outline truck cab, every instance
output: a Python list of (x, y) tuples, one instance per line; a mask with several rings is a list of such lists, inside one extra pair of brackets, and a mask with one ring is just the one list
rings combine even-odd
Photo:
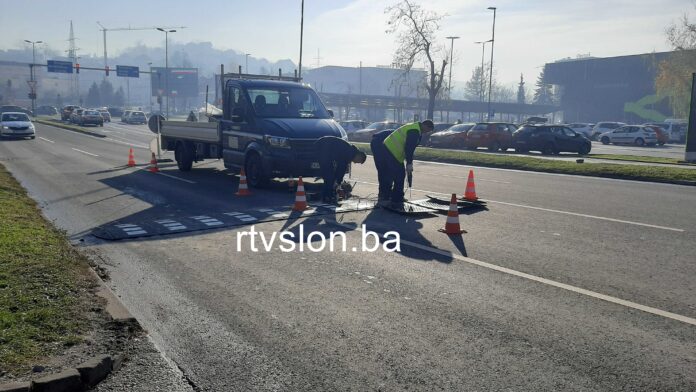
[(198, 122), (164, 121), (161, 127), (162, 147), (167, 150), (173, 150), (180, 170), (190, 170), (193, 162), (209, 158), (217, 159), (222, 158), (226, 169), (244, 169), (250, 186), (259, 187), (268, 183), (273, 178), (320, 176), (315, 143), (320, 137), (329, 136), (347, 138), (345, 131), (333, 118), (333, 113), (325, 107), (316, 92), (308, 85), (300, 83), (299, 79), (286, 77), (275, 78), (263, 75), (226, 74), (222, 73), (222, 116), (213, 122), (205, 123)]

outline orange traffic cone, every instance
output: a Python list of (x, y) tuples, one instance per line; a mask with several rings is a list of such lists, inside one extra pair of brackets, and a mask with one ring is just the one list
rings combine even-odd
[(152, 157), (150, 162), (149, 171), (153, 173), (155, 173), (159, 172), (159, 169), (157, 165), (157, 160), (155, 156), (155, 153), (152, 153)]
[(293, 211), (303, 211), (308, 208), (304, 186), (301, 175), (298, 181), (295, 202), (293, 207)]
[(467, 182), (466, 187), (464, 198), (466, 200), (470, 201), (474, 201), (478, 200), (478, 198), (476, 194), (473, 170), (470, 170)]
[(136, 166), (136, 164), (134, 158), (134, 153), (132, 148), (130, 148), (129, 153), (128, 161), (127, 165), (128, 167), (132, 167)]
[(466, 233), (466, 231), (460, 228), (459, 218), (457, 204), (456, 194), (452, 194), (451, 201), (449, 209), (447, 216), (445, 227), (443, 229), (439, 229), (439, 231), (449, 235), (456, 235)]
[(252, 195), (248, 188), (247, 181), (244, 168), (242, 168), (240, 174), (240, 179), (238, 191), (234, 195), (241, 196), (248, 196)]

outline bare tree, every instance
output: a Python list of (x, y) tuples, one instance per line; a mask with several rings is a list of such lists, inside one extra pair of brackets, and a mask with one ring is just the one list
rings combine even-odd
[[(425, 10), (412, 0), (403, 0), (392, 6), (386, 8), (385, 13), (389, 14), (389, 26), (387, 33), (397, 33), (397, 48), (393, 58), (394, 63), (405, 70), (405, 74), (409, 72), (417, 61), (425, 61), (428, 72), (425, 87), (429, 97), (427, 117), (432, 119), (435, 108), (435, 101), (442, 87), (447, 63), (447, 52), (441, 47), (434, 46), (435, 34), (439, 29), (442, 16), (434, 12)], [(441, 65), (436, 69), (436, 55), (442, 55)]]

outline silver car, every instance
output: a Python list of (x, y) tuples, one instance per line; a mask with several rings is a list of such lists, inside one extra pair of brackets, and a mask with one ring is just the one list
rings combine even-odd
[(19, 137), (23, 138), (28, 137), (35, 140), (35, 128), (27, 114), (20, 112), (5, 112), (0, 115), (0, 136), (5, 137)]

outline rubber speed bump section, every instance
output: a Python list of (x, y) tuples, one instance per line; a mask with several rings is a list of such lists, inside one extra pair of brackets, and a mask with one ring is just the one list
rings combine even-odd
[(107, 240), (117, 240), (148, 237), (205, 230), (248, 225), (265, 222), (285, 220), (292, 218), (308, 217), (368, 210), (374, 208), (375, 202), (367, 200), (350, 200), (337, 205), (322, 204), (298, 213), (292, 211), (292, 206), (269, 208), (258, 208), (241, 211), (230, 211), (189, 216), (165, 217), (129, 222), (114, 222), (110, 224), (100, 226), (92, 230), (92, 234), (96, 237)]

